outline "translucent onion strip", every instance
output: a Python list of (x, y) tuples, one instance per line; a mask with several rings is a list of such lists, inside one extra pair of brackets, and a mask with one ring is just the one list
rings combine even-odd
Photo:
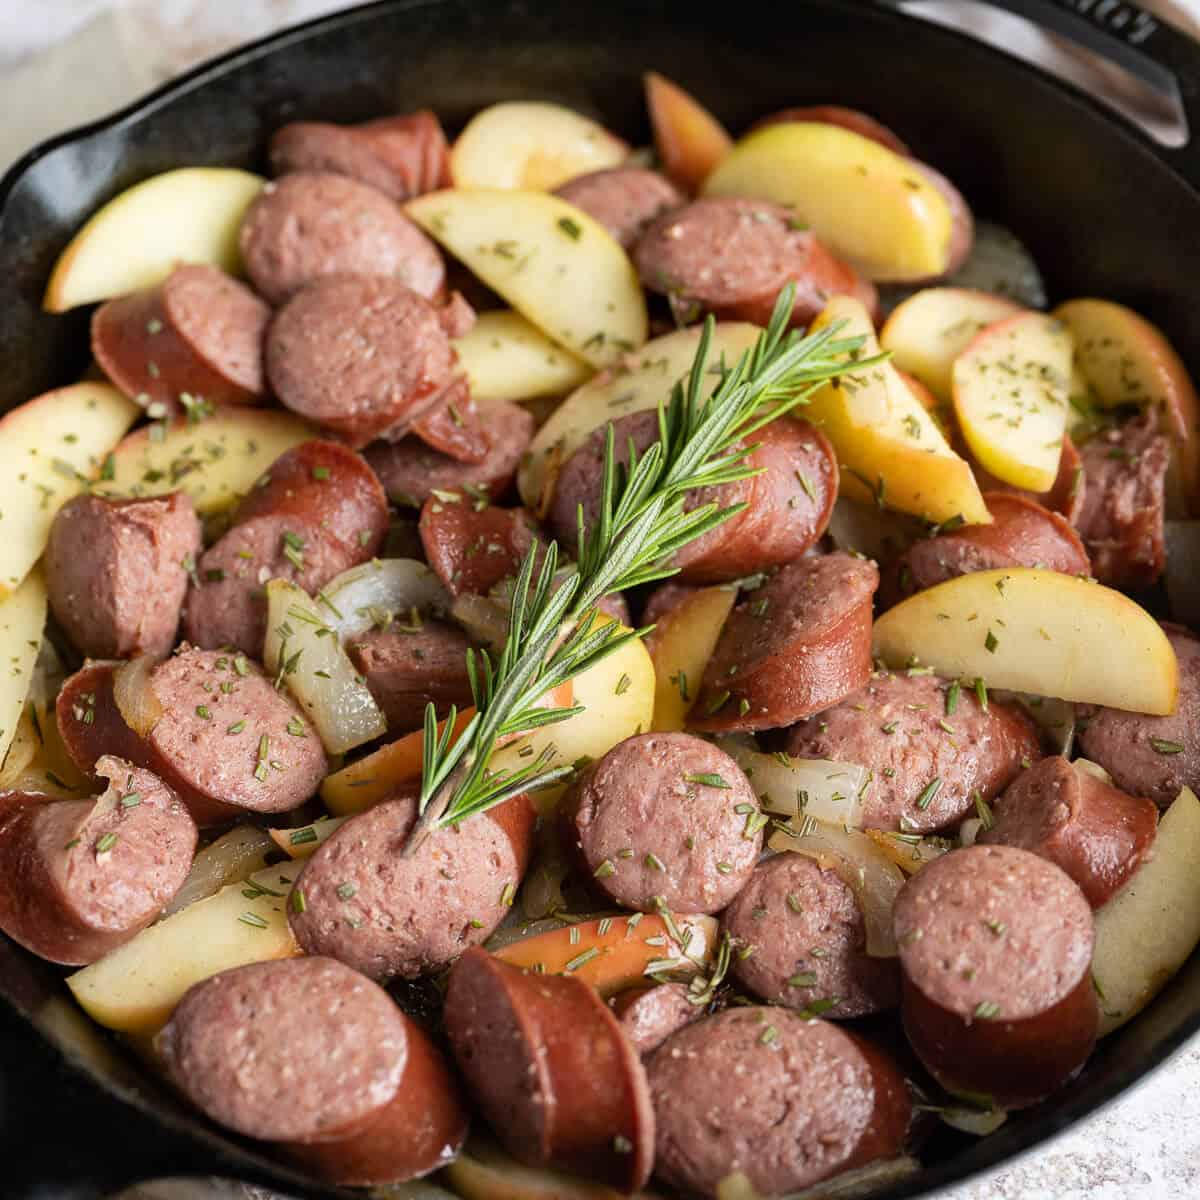
[(120, 664), (113, 676), (113, 691), (115, 703), (126, 725), (141, 737), (148, 737), (163, 715), (163, 708), (150, 683), (150, 675), (161, 660), (154, 656), (145, 655)]
[(341, 640), (360, 635), (373, 627), (384, 627), (394, 617), (402, 618), (415, 612), (420, 615), (443, 614), (449, 610), (450, 598), (437, 576), (428, 565), (414, 559), (396, 558), (392, 559), (376, 559), (352, 568), (336, 576), (315, 596), (322, 620), (336, 631)]
[(197, 853), (190, 871), (182, 886), (162, 913), (162, 917), (167, 917), (193, 903), (212, 896), (229, 884), (243, 880), (266, 866), (267, 856), (275, 851), (276, 847), (266, 832), (254, 826), (244, 825), (234, 828)]

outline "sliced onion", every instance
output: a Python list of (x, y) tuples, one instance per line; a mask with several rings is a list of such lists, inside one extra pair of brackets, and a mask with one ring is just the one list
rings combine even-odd
[[(799, 1192), (776, 1198), (776, 1200), (865, 1200), (904, 1180), (909, 1179), (922, 1168), (915, 1158), (905, 1155), (889, 1159), (876, 1161), (859, 1168), (838, 1174), (832, 1178)], [(739, 1171), (731, 1174), (719, 1182), (716, 1189), (717, 1200), (765, 1200), (745, 1174)]]
[(974, 845), (978, 837), (979, 833), (983, 831), (984, 823), (979, 817), (973, 817), (964, 821), (959, 828), (959, 840), (961, 845), (965, 847)]
[(154, 692), (150, 682), (150, 675), (161, 660), (156, 656), (144, 655), (123, 663), (116, 670), (113, 677), (113, 690), (115, 703), (125, 723), (140, 737), (148, 737), (163, 715), (163, 706)]
[(1007, 1118), (1006, 1112), (999, 1109), (985, 1110), (962, 1106), (941, 1108), (938, 1112), (939, 1119), (949, 1126), (961, 1132), (980, 1137), (988, 1136), (1002, 1126)]
[(897, 895), (905, 880), (904, 874), (872, 840), (860, 831), (823, 823), (807, 817), (799, 819), (793, 817), (788, 823), (789, 828), (776, 831), (769, 840), (771, 850), (801, 853), (816, 860), (823, 868), (834, 870), (853, 891), (864, 917), (867, 954), (876, 957), (895, 957), (898, 952), (892, 925), (892, 909)]
[(292, 859), (308, 858), (344, 823), (345, 818), (325, 817), (303, 827), (273, 829), (269, 830), (269, 835), (275, 845)]
[(343, 572), (327, 584), (316, 597), (322, 619), (335, 630), (342, 640), (359, 635), (376, 626), (383, 627), (395, 616), (411, 613), (442, 615), (450, 609), (450, 597), (436, 574), (429, 566), (415, 559), (395, 558), (373, 560)]
[(507, 608), (489, 598), (474, 594), (463, 594), (455, 598), (449, 610), (451, 618), (460, 625), (474, 642), (498, 653), (502, 651), (507, 640), (509, 629), (509, 613)]
[(236, 827), (216, 840), (196, 854), (190, 871), (183, 884), (160, 916), (167, 917), (187, 906), (216, 894), (223, 886), (245, 879), (267, 865), (266, 858), (277, 849), (267, 832), (254, 826), (244, 825)]
[(1015, 702), (1023, 708), (1039, 727), (1057, 755), (1069, 757), (1073, 746), (1076, 728), (1075, 706), (1072, 702), (1056, 698), (996, 689), (992, 694), (994, 698), (1002, 702)]
[(268, 670), (279, 674), (297, 703), (310, 720), (328, 753), (341, 754), (386, 733), (386, 719), (342, 646), (335, 630), (324, 621), (324, 610), (301, 588), (281, 578), (267, 583), (268, 627), (263, 658)]
[(866, 834), (897, 867), (907, 875), (914, 874), (930, 862), (954, 848), (954, 842), (947, 838), (933, 837), (922, 837), (915, 834), (901, 833), (872, 829), (867, 829)]
[(810, 816), (822, 822), (853, 828), (861, 827), (864, 798), (871, 779), (871, 772), (860, 765), (823, 760), (794, 758), (782, 753), (765, 754), (730, 738), (720, 738), (717, 743), (741, 766), (766, 811), (796, 817)]

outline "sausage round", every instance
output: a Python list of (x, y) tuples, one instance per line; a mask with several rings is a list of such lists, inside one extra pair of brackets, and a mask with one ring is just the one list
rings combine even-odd
[(364, 274), (337, 274), (324, 277), (297, 292), (276, 316), (268, 331), (265, 364), (273, 388), (284, 406), (326, 428), (356, 449), (400, 426), (405, 426), (432, 408), (452, 381), (456, 359), (437, 309), (422, 296), (396, 279)]
[(215, 1121), (246, 1136), (270, 1143), (324, 1181), (346, 1185), (386, 1184), (416, 1178), (450, 1162), (465, 1141), (469, 1118), (448, 1066), (425, 1033), (376, 984), (328, 957), (305, 957), (246, 965), (223, 972), (191, 987), (155, 1042), (170, 1077), (194, 1105)]
[(685, 321), (698, 311), (711, 313), (719, 319), (746, 321), (766, 327), (780, 291), (790, 282), (797, 286), (791, 323), (805, 326), (822, 310), (831, 294), (856, 295), (873, 314), (878, 305), (875, 287), (834, 256), (787, 209), (773, 204), (741, 198), (708, 198), (667, 213), (652, 223), (637, 243), (633, 258), (645, 288), (666, 296)]
[(1010, 567), (1040, 567), (1067, 574), (1088, 576), (1092, 567), (1080, 538), (1067, 520), (1023, 495), (1004, 493), (985, 493), (983, 499), (994, 521), (987, 525), (969, 525), (914, 542), (886, 571), (881, 591), (886, 605), (955, 577), (977, 571)]
[(836, 872), (797, 852), (782, 852), (762, 862), (722, 917), (723, 926), (740, 946), (742, 952), (734, 957), (734, 973), (741, 983), (763, 1000), (835, 1019), (852, 1018), (893, 1007), (899, 999), (899, 978), (895, 960), (867, 956), (864, 920), (854, 893)]
[(269, 307), (246, 286), (212, 266), (197, 264), (177, 266), (161, 285), (107, 301), (94, 312), (91, 327), (92, 354), (110, 380), (127, 395), (145, 407), (163, 405), (166, 414), (181, 414), (194, 399), (216, 404), (254, 404), (266, 394), (261, 345), (271, 313)]
[(735, 761), (716, 746), (684, 733), (652, 733), (632, 736), (617, 744), (581, 776), (564, 808), (570, 836), (597, 885), (620, 906), (651, 911), (660, 906), (682, 913), (713, 913), (725, 907), (748, 880), (761, 849), (763, 821), (755, 793)]
[(483, 942), (509, 912), (512, 896), (520, 882), (532, 852), (533, 808), (524, 795), (457, 825), (428, 834), (410, 854), (404, 851), (416, 818), (415, 796), (407, 794), (384, 802), (346, 821), (308, 860), (296, 884), (303, 896), (303, 910), (288, 913), (292, 930), (305, 953), (327, 954), (380, 981), (399, 976), (410, 979), (445, 968), (468, 947)]
[(321, 172), (296, 172), (266, 185), (247, 211), (238, 237), (246, 270), (256, 289), (271, 303), (280, 306), (304, 286), (326, 275), (347, 273), (387, 277), (426, 298), (438, 296), (444, 285), (444, 265), (435, 244), (382, 192), (344, 175)]
[(684, 205), (686, 199), (676, 186), (659, 172), (640, 167), (616, 167), (575, 177), (557, 189), (556, 194), (586, 213), (607, 229), (625, 250), (631, 250), (647, 227), (662, 214)]
[(688, 717), (690, 726), (707, 731), (776, 729), (833, 706), (866, 683), (871, 671), (872, 598), (880, 579), (873, 562), (836, 552), (826, 556), (803, 559), (784, 567), (768, 582), (737, 605), (726, 622), (705, 671), (699, 696)]
[(64, 681), (56, 697), (55, 708), (56, 725), (70, 759), (83, 774), (95, 778), (98, 759), (106, 755), (141, 764), (148, 763), (145, 745), (123, 720), (114, 698), (113, 681), (119, 662), (101, 661), (88, 663)]
[(419, 532), (428, 562), (452, 596), (468, 593), (482, 594), (504, 579), (516, 575), (531, 547), (540, 540), (536, 525), (524, 508), (509, 509), (488, 505), (480, 509), (470, 495), (462, 493), (442, 493), (430, 497), (423, 506), (419, 523)]
[(933, 675), (881, 672), (834, 707), (795, 725), (787, 734), (784, 750), (792, 756), (858, 763), (872, 772), (863, 813), (863, 827), (895, 831), (928, 833), (955, 825), (974, 811), (974, 791), (989, 802), (1014, 780), (1023, 766), (1042, 758), (1036, 726), (1018, 708), (989, 699), (986, 711), (972, 689), (962, 686), (952, 713), (947, 711), (950, 682)]
[(510, 485), (521, 459), (532, 438), (535, 423), (532, 414), (517, 404), (499, 403), (488, 406), (485, 431), (488, 441), (487, 454), (479, 464), (467, 464), (434, 450), (418, 437), (409, 436), (395, 442), (375, 442), (365, 449), (365, 456), (393, 502), (418, 508), (436, 491), (456, 490), (480, 493), (494, 500), (501, 498)]
[(133, 937), (153, 921), (180, 888), (190, 869), (197, 839), (196, 826), (174, 792), (150, 772), (107, 754), (96, 763), (96, 772), (110, 782), (103, 794), (93, 799), (48, 801), (32, 796), (10, 806), (0, 824), (0, 930), (42, 958), (65, 965), (89, 964)]
[(473, 702), (465, 657), (472, 644), (457, 627), (426, 619), (419, 628), (402, 631), (392, 627), (367, 631), (347, 644), (347, 651), (387, 720), (389, 731), (398, 735), (421, 727), (427, 704), (433, 702), (440, 718), (452, 704), (461, 710)]
[(271, 169), (277, 175), (298, 172), (331, 173), (348, 176), (374, 188), (398, 202), (450, 185), (448, 144), (437, 116), (427, 109), (405, 115), (388, 117), (347, 126), (321, 122), (292, 122), (278, 129), (271, 139), (268, 152)]
[(450, 971), (444, 1011), (445, 1026), (456, 1061), (479, 1108), (507, 1150), (522, 1163), (557, 1166), (632, 1194), (646, 1183), (653, 1163), (655, 1126), (645, 1072), (638, 1055), (596, 990), (576, 977), (528, 974), (477, 947), (466, 951)]
[(1157, 828), (1157, 809), (1152, 801), (1123, 793), (1089, 772), (1077, 770), (1064, 757), (1048, 757), (1021, 774), (996, 802), (993, 827), (980, 832), (976, 840), (982, 844), (1004, 844), (1028, 850), (1056, 864), (1079, 886), (1093, 908), (1099, 908), (1128, 881), (1152, 852)]
[(1080, 449), (1086, 487), (1077, 526), (1088, 550), (1097, 579), (1112, 587), (1137, 589), (1154, 585), (1165, 566), (1164, 521), (1166, 476), (1171, 456), (1168, 437), (1159, 431), (1153, 414), (1131, 420), (1119, 427), (1097, 434)]
[(642, 1056), (650, 1054), (671, 1035), (704, 1015), (704, 1006), (691, 1003), (687, 987), (679, 983), (662, 983), (627, 989), (613, 997), (609, 1002), (625, 1036)]
[(189, 497), (180, 491), (148, 499), (115, 500), (84, 493), (61, 507), (51, 527), (44, 560), (50, 607), (73, 645), (85, 656), (99, 658), (129, 658), (144, 654), (165, 655), (173, 646), (188, 582), (187, 572), (202, 550), (201, 526)]
[(413, 423), (411, 432), (427, 445), (458, 462), (477, 465), (487, 458), (491, 445), (484, 418), (471, 396), (468, 381), (461, 377), (447, 388), (442, 399), (428, 412)]
[(836, 1026), (777, 1007), (738, 1007), (693, 1024), (670, 1037), (647, 1061), (647, 1073), (657, 1121), (656, 1172), (668, 1183), (689, 1195), (713, 1197), (721, 1180), (735, 1170), (744, 1172), (756, 1190), (765, 1195), (789, 1194), (841, 1172), (900, 1153), (911, 1116), (911, 1105), (902, 1073), (878, 1048)]
[[(798, 559), (818, 541), (828, 524), (839, 486), (836, 455), (824, 435), (807, 422), (786, 417), (776, 420), (754, 434), (747, 465), (762, 474), (717, 487), (697, 489), (686, 498), (688, 509), (712, 502), (723, 508), (744, 504), (746, 508), (680, 550), (675, 559), (683, 582), (722, 582)], [(585, 528), (592, 529), (599, 509), (607, 431), (607, 424), (595, 430), (565, 463), (558, 478), (547, 521), (562, 545), (577, 549), (577, 511), (582, 504)], [(630, 442), (640, 452), (659, 438), (657, 411), (642, 411), (613, 421), (614, 457), (620, 465), (628, 462)]]
[(981, 493), (1006, 493), (1024, 497), (1063, 517), (1074, 526), (1078, 526), (1078, 520), (1083, 508), (1086, 486), (1080, 453), (1069, 435), (1064, 434), (1058, 473), (1051, 489), (1044, 493), (1034, 493), (1019, 489), (996, 478), (978, 464), (960, 444), (955, 447), (969, 461)]
[(903, 975), (902, 1017), (910, 1045), (929, 1071), (948, 1090), (987, 1096), (997, 1107), (1016, 1108), (1036, 1102), (1069, 1079), (1085, 1062), (1095, 1042), (1100, 1012), (1090, 973), (1094, 931), (1091, 909), (1081, 890), (1058, 866), (1030, 852), (1010, 846), (988, 845), (956, 849), (936, 859), (907, 880), (896, 900), (893, 916)]
[(1200, 640), (1181, 626), (1164, 624), (1163, 628), (1176, 655), (1179, 671), (1179, 689), (1175, 713), (1160, 717), (1109, 708), (1077, 709), (1080, 751), (1109, 771), (1116, 787), (1130, 794), (1149, 797), (1163, 810), (1171, 805), (1184, 785), (1194, 790), (1200, 788)]
[(263, 653), (267, 611), (263, 585), (272, 578), (287, 578), (312, 595), (340, 573), (375, 556), (389, 525), (387, 499), (375, 475), (361, 457), (337, 443), (310, 441), (282, 454), (238, 509), (233, 526), (201, 557), (186, 600), (184, 634), (192, 644), (211, 649), (229, 645), (258, 658)]
[(795, 122), (806, 122), (836, 125), (867, 138), (904, 157), (911, 157), (910, 149), (893, 131), (869, 115), (857, 110), (837, 105), (818, 105), (793, 107), (781, 110), (759, 120), (751, 127), (751, 131), (775, 124)]

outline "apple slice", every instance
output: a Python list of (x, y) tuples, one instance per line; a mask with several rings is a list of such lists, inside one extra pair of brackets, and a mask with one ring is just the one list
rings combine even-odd
[(85, 382), (48, 392), (17, 407), (0, 420), (0, 598), (14, 590), (42, 555), (57, 511), (101, 472), (105, 458), (143, 411), (109, 384)]
[(1121, 593), (1089, 580), (1038, 568), (1013, 568), (977, 572), (960, 576), (909, 597), (881, 616), (874, 626), (875, 653), (893, 667), (921, 663), (950, 678), (982, 679), (986, 686), (1157, 715), (1173, 713), (1178, 695), (1178, 668), (1175, 654), (1161, 627), (1145, 610)]
[[(518, 489), (525, 504), (536, 510), (551, 496), (559, 469), (597, 427), (632, 413), (654, 408), (668, 399), (673, 385), (690, 371), (701, 337), (702, 329), (698, 326), (657, 337), (618, 365), (593, 377), (567, 398), (539, 429), (522, 461), (517, 478)], [(710, 365), (719, 364), (722, 354), (731, 367), (744, 352), (752, 347), (762, 331), (749, 323), (717, 323), (710, 351)], [(720, 380), (714, 372), (705, 394), (710, 394)]]
[(1070, 409), (1069, 392), (1073, 347), (1070, 333), (1064, 323), (1040, 313), (1028, 312), (1004, 319), (980, 332), (953, 364), (954, 405), (959, 427), (974, 457), (985, 470), (1004, 482), (1035, 493), (1049, 492), (1056, 479)]
[(880, 345), (892, 354), (896, 367), (920, 380), (944, 404), (952, 400), (952, 370), (954, 361), (983, 328), (1023, 311), (1019, 305), (1000, 296), (963, 288), (937, 287), (920, 290), (899, 305), (887, 320), (879, 335)]
[[(17, 771), (17, 763), (7, 763), (5, 759), (17, 733), (34, 678), (34, 669), (42, 642), (47, 613), (47, 596), (45, 584), (40, 569), (28, 574), (18, 588), (0, 599), (0, 637), (5, 648), (5, 669), (0, 676), (0, 762), (7, 771)], [(37, 747), (31, 746), (27, 759), (20, 766), (21, 771), (33, 762)]]
[(509, 310), (498, 310), (479, 314), (473, 327), (464, 337), (454, 340), (453, 345), (469, 381), (472, 398), (481, 406), (503, 401), (522, 401), (548, 396), (562, 396), (583, 384), (592, 374), (591, 368), (577, 357), (554, 343), (519, 313)]
[[(875, 503), (937, 523), (959, 517), (967, 523), (990, 523), (991, 519), (968, 464), (952, 450), (930, 413), (920, 403), (889, 360), (821, 387), (812, 397), (805, 415), (831, 439), (842, 467), (841, 493), (853, 499)], [(832, 298), (811, 326), (815, 331), (843, 321), (842, 337), (863, 337), (862, 358), (879, 353), (869, 313), (857, 299), (841, 296)]]
[(681, 731), (685, 729), (687, 715), (699, 693), (701, 680), (737, 596), (736, 587), (712, 587), (696, 591), (667, 612), (658, 622), (647, 643), (655, 671), (656, 680), (653, 721), (651, 727), (655, 731)]
[(1079, 299), (1061, 304), (1052, 314), (1065, 323), (1074, 335), (1076, 361), (1091, 390), (1093, 402), (1105, 407), (1128, 404), (1161, 408), (1165, 426), (1176, 439), (1188, 510), (1194, 515), (1200, 515), (1200, 398), (1184, 364), (1160, 330), (1133, 311), (1117, 303), (1095, 299)]
[(793, 206), (797, 215), (834, 254), (849, 261), (874, 281), (901, 282), (939, 276), (949, 268), (951, 248), (952, 214), (946, 199), (914, 163), (858, 133), (831, 124), (798, 122), (766, 126), (740, 140), (707, 180), (702, 191), (709, 196), (744, 196)]
[(153, 286), (163, 280), (179, 262), (213, 264), (233, 275), (241, 272), (238, 232), (245, 212), (266, 181), (261, 177), (238, 168), (180, 168), (157, 175), (120, 193), (95, 213), (74, 237), (56, 262), (42, 304), (47, 311), (57, 312)]
[(552, 339), (596, 367), (605, 366), (646, 342), (647, 314), (641, 284), (629, 257), (606, 229), (581, 210), (558, 197), (539, 191), (483, 189), (435, 191), (409, 202), (406, 213), (488, 285)]
[(104, 464), (101, 481), (93, 488), (98, 494), (122, 496), (153, 496), (181, 489), (188, 494), (200, 514), (210, 514), (229, 507), (246, 494), (274, 461), (287, 450), (321, 434), (298, 417), (283, 411), (251, 409), (238, 406), (219, 406), (200, 421), (183, 416), (172, 423), (158, 422), (149, 424), (120, 441)]
[(646, 100), (656, 149), (666, 174), (688, 192), (695, 192), (734, 146), (732, 139), (720, 122), (689, 93), (657, 72), (649, 71), (644, 76)]
[(510, 101), (491, 105), (474, 116), (456, 140), (450, 155), (451, 177), (456, 188), (492, 188), (552, 191), (576, 176), (620, 165), (629, 156), (630, 146), (596, 122), (567, 107), (548, 102)]

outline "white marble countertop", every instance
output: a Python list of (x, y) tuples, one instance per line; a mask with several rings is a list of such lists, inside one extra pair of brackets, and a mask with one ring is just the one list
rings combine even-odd
[[(340, 0), (0, 0), (0, 146), (0, 171), (39, 139), (117, 108), (150, 87), (206, 57), (283, 26), (344, 7)], [(1182, 1200), (1200, 1196), (1200, 1123), (1193, 1118), (1200, 1086), (1200, 1043), (1195, 1042), (1135, 1091), (1040, 1151), (1013, 1165), (948, 1193), (949, 1200)], [(1142, 2), (1200, 34), (1200, 0), (1163, 0), (1158, 4)], [(945, 10), (947, 0), (933, 0), (934, 6)]]

